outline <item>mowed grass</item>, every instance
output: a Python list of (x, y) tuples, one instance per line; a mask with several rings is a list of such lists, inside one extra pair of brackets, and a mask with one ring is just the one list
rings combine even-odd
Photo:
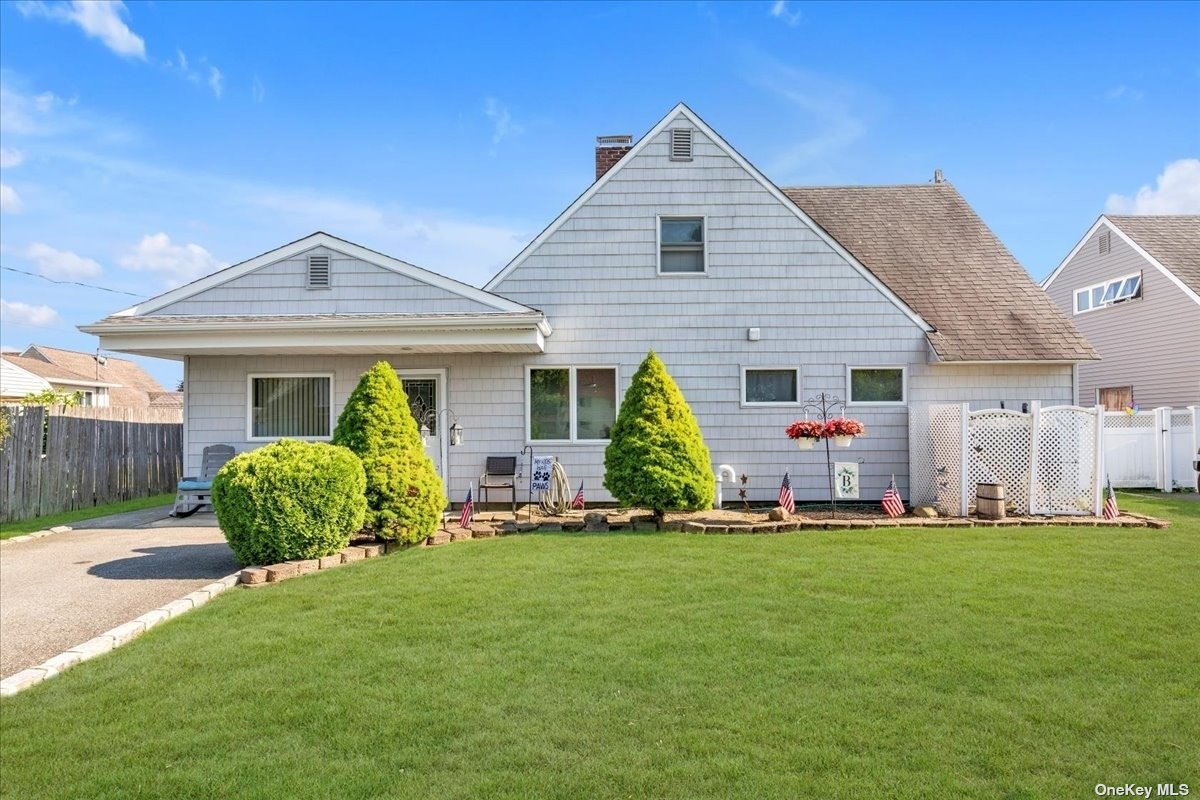
[(109, 515), (172, 504), (175, 494), (161, 494), (148, 497), (112, 503), (48, 515), (28, 520), (0, 524), (0, 540), (53, 527)]
[(1200, 505), (1123, 498), (1122, 505), (1176, 517), (1170, 531), (1118, 529), (915, 530), (711, 537), (680, 534), (528, 535), (405, 552), (260, 590), (232, 592), (116, 651), (0, 704), (0, 795), (16, 798), (718, 797), (1091, 798), (1096, 783), (1200, 783), (1200, 574)]

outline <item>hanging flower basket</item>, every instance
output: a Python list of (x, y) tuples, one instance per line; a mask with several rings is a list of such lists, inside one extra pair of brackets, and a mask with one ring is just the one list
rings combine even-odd
[(832, 438), (837, 447), (849, 447), (854, 438), (865, 433), (865, 426), (857, 420), (841, 417), (828, 420), (824, 427), (825, 436)]
[(786, 433), (789, 438), (795, 441), (800, 450), (811, 450), (818, 440), (825, 437), (825, 428), (822, 422), (803, 420), (794, 422), (786, 428)]

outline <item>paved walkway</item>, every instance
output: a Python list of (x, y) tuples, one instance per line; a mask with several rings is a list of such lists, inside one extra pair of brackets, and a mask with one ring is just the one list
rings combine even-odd
[(201, 513), (182, 521), (167, 518), (168, 506), (74, 523), (72, 531), (0, 547), (0, 677), (7, 677), (237, 570), (236, 563), (211, 513)]

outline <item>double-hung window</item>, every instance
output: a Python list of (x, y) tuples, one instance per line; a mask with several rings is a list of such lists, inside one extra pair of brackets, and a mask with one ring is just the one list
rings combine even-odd
[(567, 442), (608, 441), (616, 419), (617, 403), (617, 369), (613, 367), (530, 367), (527, 371), (527, 395), (528, 437), (529, 441), (552, 441)]
[(250, 375), (248, 379), (247, 437), (250, 441), (262, 441), (283, 438), (319, 440), (330, 438), (332, 433), (331, 376), (327, 374), (290, 374), (286, 375)]
[(659, 230), (659, 258), (658, 273), (663, 274), (704, 274), (706, 269), (705, 222), (703, 217), (664, 217), (658, 218)]

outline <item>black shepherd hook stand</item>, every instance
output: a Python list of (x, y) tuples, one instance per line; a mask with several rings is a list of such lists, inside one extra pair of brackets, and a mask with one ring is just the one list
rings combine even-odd
[[(801, 407), (804, 412), (820, 413), (822, 424), (828, 423), (831, 412), (839, 407), (844, 414), (845, 404), (840, 398), (822, 392), (815, 397), (809, 397)], [(831, 512), (831, 518), (836, 518), (837, 511), (836, 506), (835, 479), (830, 445), (828, 436), (823, 438), (826, 458)]]
[[(524, 456), (527, 452), (529, 456), (528, 491), (528, 498), (527, 509), (529, 517), (529, 521), (532, 522), (532, 486), (534, 471), (533, 472), (534, 456), (534, 448), (530, 445), (525, 445), (520, 453)], [(514, 517), (514, 522), (517, 520)]]

